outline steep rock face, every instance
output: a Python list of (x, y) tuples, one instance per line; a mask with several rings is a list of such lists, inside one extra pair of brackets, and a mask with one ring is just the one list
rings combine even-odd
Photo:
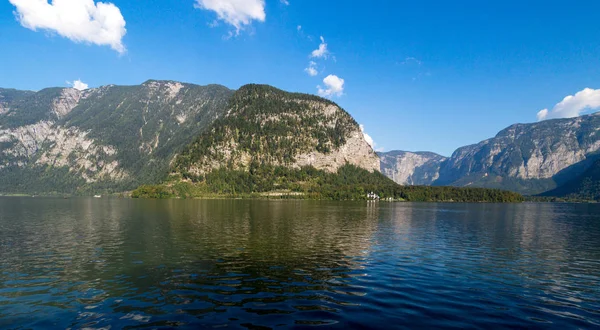
[(392, 152), (379, 153), (381, 160), (381, 172), (399, 184), (404, 185), (430, 185), (439, 178), (440, 165), (446, 160), (446, 157), (430, 152), (418, 152), (390, 151)]
[(569, 119), (559, 119), (530, 124), (516, 124), (500, 132), (496, 137), (471, 146), (460, 148), (440, 168), (440, 178), (433, 184), (440, 185), (477, 186), (509, 189), (530, 194), (540, 193), (560, 185), (567, 178), (571, 178), (583, 167), (577, 165), (594, 157), (600, 148), (600, 116), (596, 114)]
[(177, 152), (189, 143), (226, 110), (227, 102), (233, 91), (218, 85), (200, 86), (169, 81), (151, 81), (135, 86), (108, 86), (82, 91), (70, 88), (51, 88), (33, 92), (0, 89), (0, 192), (72, 192), (83, 189), (87, 191), (105, 190), (120, 191), (133, 188), (140, 184), (159, 182), (168, 172), (169, 164)]
[(308, 153), (303, 153), (296, 156), (296, 160), (293, 166), (295, 167), (312, 166), (318, 169), (322, 169), (331, 172), (335, 172), (341, 167), (347, 164), (351, 164), (372, 171), (379, 171), (380, 161), (374, 154), (372, 149), (369, 144), (365, 141), (364, 136), (360, 130), (356, 131), (350, 132), (346, 139), (346, 143), (334, 150), (328, 153), (322, 153), (317, 151), (313, 151)]
[(52, 105), (52, 110), (55, 115), (59, 119), (70, 113), (78, 104), (81, 97), (82, 92), (76, 89), (72, 88), (66, 88), (61, 91), (60, 96), (53, 100)]
[(330, 101), (311, 95), (284, 92), (269, 86), (257, 85), (247, 85), (239, 89), (230, 101), (229, 109), (225, 117), (216, 121), (207, 132), (202, 135), (183, 152), (177, 160), (175, 166), (177, 171), (199, 176), (221, 167), (236, 169), (248, 169), (252, 163), (275, 165), (297, 168), (308, 165), (331, 172), (348, 163), (373, 171), (379, 171), (379, 158), (365, 140), (358, 125), (349, 114)]
[(223, 114), (227, 107), (227, 102), (234, 92), (220, 85), (201, 86), (170, 81), (160, 81), (150, 80), (141, 85), (133, 86), (116, 86), (112, 85), (88, 91), (82, 98), (78, 107), (63, 119), (63, 124), (67, 127), (74, 127), (90, 132), (89, 136), (114, 147), (119, 151), (118, 159), (122, 167), (144, 182), (161, 180), (157, 172), (166, 173), (171, 160), (179, 150), (188, 144), (216, 119)]
[(0, 155), (5, 161), (0, 165), (0, 169), (15, 167), (37, 166), (68, 167), (72, 174), (79, 175), (87, 182), (91, 183), (101, 180), (121, 180), (129, 176), (126, 172), (118, 168), (118, 163), (114, 158), (117, 152), (112, 146), (104, 146), (91, 139), (87, 138), (87, 133), (82, 132), (75, 128), (66, 129), (51, 122), (43, 121), (35, 124), (7, 130), (0, 130), (0, 142), (11, 146), (0, 150)]

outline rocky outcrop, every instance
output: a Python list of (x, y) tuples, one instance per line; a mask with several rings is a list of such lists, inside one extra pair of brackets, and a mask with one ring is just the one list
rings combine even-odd
[(441, 165), (447, 158), (431, 152), (418, 152), (393, 151), (379, 154), (381, 161), (381, 172), (385, 175), (393, 180), (397, 183), (403, 185), (430, 185), (439, 178), (439, 171)]
[(364, 136), (360, 130), (352, 133), (347, 139), (345, 144), (329, 153), (322, 153), (314, 151), (309, 153), (305, 153), (295, 156), (296, 161), (292, 164), (295, 168), (306, 166), (310, 166), (330, 172), (335, 172), (344, 165), (349, 164), (366, 169), (372, 172), (380, 170), (380, 161), (370, 145), (365, 141)]
[[(380, 162), (379, 158), (370, 146), (364, 139), (362, 132), (358, 131), (350, 134), (345, 144), (330, 152), (325, 153), (314, 151), (301, 153), (295, 156), (293, 161), (289, 162), (281, 161), (275, 158), (271, 159), (265, 163), (272, 165), (298, 168), (309, 166), (332, 173), (337, 171), (342, 166), (349, 164), (371, 171), (380, 171)], [(192, 165), (188, 170), (191, 174), (202, 175), (219, 168), (229, 165), (236, 169), (248, 169), (253, 161), (258, 157), (250, 152), (238, 150), (239, 144), (232, 141), (227, 141), (227, 143), (219, 145), (213, 148), (218, 151), (218, 157), (214, 157), (206, 158)]]
[(59, 119), (70, 113), (78, 104), (81, 97), (81, 91), (73, 88), (64, 88), (59, 97), (53, 100), (52, 105), (52, 111)]

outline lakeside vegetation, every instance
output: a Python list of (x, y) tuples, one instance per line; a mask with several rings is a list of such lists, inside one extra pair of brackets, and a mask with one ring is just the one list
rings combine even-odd
[(552, 196), (524, 196), (525, 202), (542, 203), (587, 203), (591, 204), (600, 202), (599, 200), (589, 199), (573, 196), (560, 197)]
[(525, 199), (520, 194), (495, 189), (421, 186), (400, 186), (379, 172), (371, 172), (352, 165), (346, 165), (340, 168), (337, 173), (330, 173), (310, 167), (304, 167), (300, 169), (292, 169), (284, 167), (252, 164), (249, 171), (222, 169), (215, 170), (204, 176), (196, 176), (186, 173), (173, 176), (171, 181), (161, 185), (143, 185), (131, 193), (132, 198), (198, 198), (223, 197), (267, 197), (330, 200), (368, 200), (367, 194), (373, 192), (384, 200), (428, 202), (521, 202)]

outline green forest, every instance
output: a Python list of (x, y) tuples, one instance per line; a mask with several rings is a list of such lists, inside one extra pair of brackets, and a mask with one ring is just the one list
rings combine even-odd
[(132, 198), (196, 198), (220, 196), (225, 197), (260, 197), (297, 198), (325, 200), (366, 200), (368, 193), (373, 192), (382, 199), (387, 200), (425, 202), (443, 201), (450, 202), (523, 202), (521, 194), (493, 189), (420, 186), (400, 186), (379, 172), (371, 172), (352, 165), (343, 166), (335, 173), (330, 173), (310, 167), (295, 169), (278, 166), (263, 166), (253, 163), (248, 171), (227, 169), (223, 168), (215, 170), (204, 176), (173, 177), (171, 182), (160, 185), (144, 185), (132, 192)]

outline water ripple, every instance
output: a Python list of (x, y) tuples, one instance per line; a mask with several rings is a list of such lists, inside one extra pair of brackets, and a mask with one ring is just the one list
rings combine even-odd
[(288, 201), (137, 201), (129, 200), (0, 198), (0, 328), (245, 328), (308, 327), (321, 326), (337, 328), (488, 328), (591, 328), (600, 326), (600, 210), (599, 206), (537, 204), (505, 205), (332, 203)]

